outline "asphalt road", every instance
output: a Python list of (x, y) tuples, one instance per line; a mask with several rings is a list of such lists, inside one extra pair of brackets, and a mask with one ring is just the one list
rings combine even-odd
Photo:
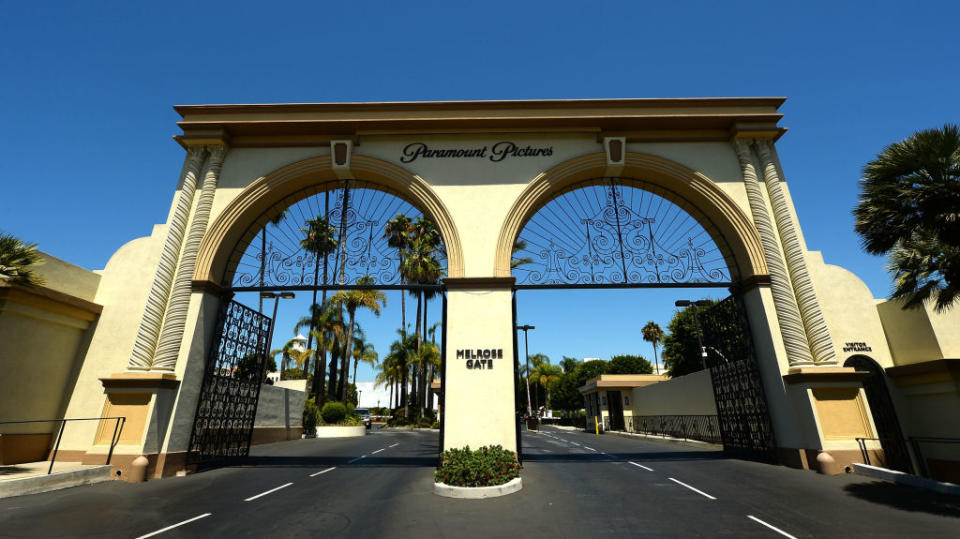
[(525, 455), (522, 492), (490, 500), (456, 500), (434, 496), (431, 490), (438, 443), (438, 433), (384, 430), (356, 439), (295, 441), (255, 447), (250, 464), (136, 485), (114, 482), (0, 500), (0, 536), (21, 537), (361, 537), (627, 537), (960, 537), (960, 499), (853, 476), (825, 477), (809, 472), (725, 458), (711, 447), (610, 435), (600, 436), (548, 427), (539, 433), (524, 433)]

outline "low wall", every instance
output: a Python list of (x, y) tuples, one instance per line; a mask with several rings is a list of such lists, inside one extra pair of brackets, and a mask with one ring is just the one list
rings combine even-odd
[(263, 384), (261, 389), (254, 428), (271, 427), (300, 428), (302, 424), (302, 413), (306, 396), (306, 392)]
[(717, 415), (710, 374), (708, 370), (704, 370), (651, 385), (633, 389), (631, 406), (634, 416), (710, 415)]

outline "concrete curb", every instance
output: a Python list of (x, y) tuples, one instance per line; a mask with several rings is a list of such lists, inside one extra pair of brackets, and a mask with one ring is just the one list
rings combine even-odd
[(334, 438), (357, 437), (365, 436), (367, 431), (366, 427), (361, 425), (362, 426), (316, 426), (317, 433), (315, 438)]
[(866, 476), (889, 481), (896, 483), (932, 491), (949, 495), (960, 496), (960, 485), (956, 485), (951, 483), (941, 482), (931, 479), (905, 473), (898, 471), (857, 463), (853, 464), (855, 473)]
[(36, 476), (0, 482), (0, 498), (12, 497), (39, 493), (112, 480), (111, 473), (111, 466), (103, 465), (45, 475)]
[(482, 499), (503, 496), (517, 492), (522, 489), (522, 481), (519, 476), (506, 483), (501, 485), (482, 487), (464, 487), (452, 486), (441, 483), (434, 483), (434, 494), (445, 497), (463, 499)]

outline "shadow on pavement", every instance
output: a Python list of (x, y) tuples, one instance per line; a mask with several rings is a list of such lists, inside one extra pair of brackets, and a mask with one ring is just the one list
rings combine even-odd
[(928, 513), (956, 518), (960, 518), (960, 497), (947, 495), (883, 481), (873, 481), (875, 482), (857, 483), (846, 485), (843, 489), (850, 495), (874, 503), (881, 504), (907, 511)]
[(682, 461), (705, 460), (726, 460), (730, 458), (721, 451), (701, 451), (695, 452), (687, 451), (671, 452), (662, 452), (620, 453), (609, 453), (605, 454), (595, 453), (553, 454), (542, 454), (524, 453), (523, 460), (537, 462), (585, 462), (600, 461), (604, 462), (619, 461)]
[(352, 462), (356, 457), (350, 456), (252, 456), (227, 466), (232, 467), (305, 467), (328, 466), (373, 467), (436, 467), (438, 458), (435, 453), (431, 456), (383, 457), (368, 457)]

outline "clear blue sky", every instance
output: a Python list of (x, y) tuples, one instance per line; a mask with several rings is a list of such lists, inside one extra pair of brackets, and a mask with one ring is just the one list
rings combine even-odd
[[(345, 101), (738, 96), (786, 96), (783, 125), (791, 129), (777, 144), (809, 248), (858, 274), (878, 297), (888, 293), (890, 284), (883, 259), (863, 254), (852, 228), (860, 168), (887, 144), (922, 129), (960, 121), (960, 32), (957, 28), (960, 6), (955, 2), (795, 2), (780, 6), (773, 2), (486, 2), (480, 3), (362, 2), (344, 3), (218, 2), (0, 2), (0, 102), (4, 124), (0, 134), (0, 227), (59, 257), (98, 270), (123, 243), (150, 233), (153, 224), (165, 220), (184, 154), (170, 137), (178, 132), (173, 104)], [(526, 293), (520, 300), (520, 321), (537, 325), (530, 347), (554, 358), (650, 350), (630, 328), (651, 319), (667, 322), (674, 298), (651, 294)], [(368, 325), (371, 336), (381, 351), (389, 341), (387, 323)], [(399, 318), (394, 297), (384, 320)]]

